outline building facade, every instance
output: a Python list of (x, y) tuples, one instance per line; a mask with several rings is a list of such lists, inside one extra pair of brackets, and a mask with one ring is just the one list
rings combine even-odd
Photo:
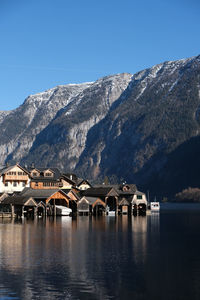
[(6, 193), (9, 194), (18, 193), (22, 191), (25, 187), (30, 187), (30, 182), (31, 178), (30, 174), (27, 170), (23, 168), (18, 164), (15, 165), (3, 168), (0, 171), (0, 194)]

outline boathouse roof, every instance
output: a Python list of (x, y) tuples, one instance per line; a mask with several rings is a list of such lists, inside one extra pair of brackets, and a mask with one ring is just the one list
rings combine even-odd
[(120, 195), (134, 195), (137, 190), (137, 186), (134, 184), (116, 184), (112, 185), (94, 185), (94, 188), (114, 188), (116, 192)]
[(135, 194), (136, 195), (144, 195), (146, 194), (140, 191), (136, 191)]
[(85, 200), (88, 200), (90, 204), (96, 203), (94, 202), (100, 197), (91, 197), (85, 196), (83, 197), (87, 199)]
[(42, 198), (46, 198), (50, 197), (50, 196), (58, 191), (62, 191), (59, 189), (39, 189), (25, 188), (21, 193), (22, 196), (27, 196), (40, 199)]
[(123, 198), (122, 199), (119, 203), (119, 206), (129, 206), (130, 204), (129, 200), (128, 202), (127, 199)]
[(114, 196), (118, 196), (118, 194), (116, 190), (111, 186), (109, 187), (93, 187), (88, 189), (83, 192), (83, 195), (86, 196), (97, 196), (101, 197)]
[(28, 204), (30, 206), (37, 206), (37, 204), (32, 197), (28, 196), (10, 196), (6, 198), (0, 203), (5, 204), (22, 205)]

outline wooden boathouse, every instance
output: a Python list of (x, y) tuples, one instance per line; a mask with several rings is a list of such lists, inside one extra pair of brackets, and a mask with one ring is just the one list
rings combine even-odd
[(77, 213), (80, 215), (105, 215), (106, 211), (106, 203), (98, 197), (92, 197), (84, 196), (78, 201), (77, 206)]
[[(100, 186), (102, 187), (93, 187), (86, 190), (83, 193), (84, 196), (93, 198), (94, 203), (92, 204), (94, 209), (94, 207), (96, 207), (95, 211), (96, 214), (101, 214), (107, 207), (110, 211), (114, 211), (117, 215), (118, 213), (119, 195), (115, 189), (111, 186), (104, 187)], [(98, 199), (99, 199), (97, 202), (95, 201)], [(98, 205), (96, 208), (97, 203)]]
[(84, 190), (80, 190), (75, 187), (62, 189), (60, 188), (53, 189), (52, 186), (49, 190), (45, 185), (45, 189), (25, 188), (21, 193), (10, 196), (5, 193), (0, 196), (0, 217), (11, 216), (26, 217), (43, 216), (56, 216), (56, 206), (60, 206), (70, 208), (73, 214), (84, 215), (97, 215), (116, 214), (114, 215), (123, 214), (145, 214), (146, 212), (147, 204), (146, 195), (135, 188), (135, 186), (131, 187), (127, 185), (117, 185), (113, 186), (101, 186), (91, 187)]
[(20, 195), (15, 195), (6, 197), (1, 201), (0, 205), (0, 209), (3, 213), (5, 210), (8, 214), (10, 212), (12, 217), (17, 216), (22, 217), (26, 216), (29, 217), (33, 217), (37, 215), (44, 216), (56, 216), (56, 205), (60, 205), (75, 209), (76, 209), (77, 205), (78, 197), (73, 191), (69, 190), (65, 191), (56, 189), (57, 190), (49, 189), (50, 190), (44, 189), (41, 190), (37, 189), (26, 188)]
[[(132, 184), (128, 185), (128, 184), (122, 185), (112, 185), (104, 186), (101, 185), (90, 188), (83, 192), (84, 197), (89, 200), (90, 197), (95, 199), (99, 198), (101, 200), (106, 211), (107, 214), (108, 211), (115, 212), (115, 214), (145, 214), (147, 207), (147, 201), (145, 193), (138, 191), (136, 185)], [(97, 210), (92, 212), (99, 214), (98, 209)]]

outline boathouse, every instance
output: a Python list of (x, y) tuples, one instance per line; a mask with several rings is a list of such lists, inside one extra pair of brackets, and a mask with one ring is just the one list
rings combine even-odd
[(30, 217), (36, 215), (37, 213), (38, 204), (37, 203), (32, 197), (28, 196), (21, 196), (18, 195), (14, 196), (10, 196), (2, 200), (1, 204), (0, 205), (2, 209), (3, 207), (2, 211), (5, 211), (7, 207), (7, 212), (10, 212), (12, 217), (17, 216), (23, 217), (25, 216)]
[(125, 198), (121, 198), (123, 199), (119, 201), (119, 210), (121, 214), (126, 214), (130, 213), (130, 206), (131, 208), (130, 202)]
[(109, 186), (105, 187), (93, 187), (88, 189), (83, 192), (83, 195), (87, 197), (94, 197), (99, 198), (104, 204), (106, 208), (107, 206), (109, 211), (116, 211), (114, 212), (118, 213), (118, 201), (119, 195), (116, 191), (112, 186)]
[(138, 214), (136, 213), (142, 214), (146, 213), (147, 205), (147, 201), (145, 193), (138, 191), (136, 191), (133, 196), (131, 203), (132, 203), (132, 208), (133, 214)]
[(90, 213), (90, 203), (88, 199), (85, 196), (81, 198), (77, 203), (77, 213), (80, 215), (89, 215)]
[(77, 212), (79, 215), (83, 214), (104, 215), (106, 212), (106, 203), (98, 197), (94, 197), (84, 196), (78, 201), (77, 206)]
[(26, 216), (43, 215), (56, 215), (56, 206), (65, 206), (72, 209), (73, 212), (75, 212), (77, 208), (77, 204), (76, 204), (79, 199), (77, 195), (71, 190), (67, 190), (67, 193), (62, 190), (58, 189), (52, 190), (54, 189), (40, 189), (42, 190), (36, 189), (27, 188), (19, 195), (9, 196), (2, 200), (0, 206), (2, 211), (6, 211), (11, 212), (12, 216), (16, 215), (17, 216), (21, 216), (28, 215)]
[(91, 210), (92, 214), (95, 215), (105, 215), (106, 213), (106, 203), (98, 197), (87, 197), (88, 201), (90, 202)]

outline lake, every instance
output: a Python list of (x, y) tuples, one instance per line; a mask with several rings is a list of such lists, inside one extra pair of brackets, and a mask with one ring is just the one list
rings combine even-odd
[(160, 212), (145, 216), (129, 217), (125, 215), (116, 218), (112, 216), (100, 217), (78, 217), (74, 219), (70, 217), (62, 217), (54, 219), (41, 219), (17, 221), (6, 220), (0, 221), (0, 299), (146, 299), (162, 299), (167, 300), (200, 299), (200, 205), (163, 204)]

